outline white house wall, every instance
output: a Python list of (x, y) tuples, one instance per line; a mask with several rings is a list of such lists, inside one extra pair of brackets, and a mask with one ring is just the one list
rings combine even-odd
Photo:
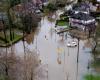
[(70, 18), (69, 19), (70, 22), (75, 22), (85, 24), (95, 23), (95, 19), (84, 21), (85, 20), (81, 20)]
[(85, 26), (83, 25), (79, 25), (81, 24), (71, 22), (70, 25), (71, 23), (71, 27), (76, 27), (82, 30), (86, 29), (85, 28)]

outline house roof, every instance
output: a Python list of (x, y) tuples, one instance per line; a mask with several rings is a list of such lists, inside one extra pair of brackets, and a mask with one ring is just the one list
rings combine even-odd
[(80, 2), (82, 3), (78, 3), (72, 6), (74, 7), (72, 9), (76, 11), (88, 11), (86, 10), (90, 8), (89, 4), (85, 2)]
[(71, 15), (71, 18), (74, 18), (80, 20), (88, 21), (89, 20), (93, 20), (95, 18), (93, 17), (88, 14), (83, 13), (79, 12), (79, 13)]

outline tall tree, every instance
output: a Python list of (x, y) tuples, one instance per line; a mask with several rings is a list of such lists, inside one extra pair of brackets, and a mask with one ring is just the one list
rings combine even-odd
[(9, 0), (10, 2), (10, 7), (12, 7), (22, 2), (20, 1), (22, 0)]

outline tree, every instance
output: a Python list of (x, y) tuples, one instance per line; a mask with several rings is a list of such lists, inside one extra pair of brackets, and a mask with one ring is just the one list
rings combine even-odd
[(26, 57), (24, 61), (25, 61), (25, 67), (24, 65), (25, 75), (24, 80), (34, 80), (35, 76), (37, 75), (36, 72), (36, 68), (38, 67), (39, 63), (39, 61), (37, 57), (39, 57), (33, 53), (32, 54), (29, 50), (28, 53), (27, 52)]
[[(7, 54), (7, 56), (5, 52), (2, 52), (2, 55), (0, 57), (0, 75), (2, 75), (6, 78), (8, 78), (4, 80), (34, 80), (35, 76), (37, 75), (36, 71), (35, 71), (38, 66), (39, 66), (39, 61), (38, 56), (33, 50), (32, 52), (29, 50), (25, 48), (26, 53), (25, 58), (22, 58), (18, 56), (14, 55), (12, 55), (12, 52)], [(20, 69), (19, 67), (20, 65)]]
[[(12, 29), (14, 27), (13, 23), (10, 12), (11, 9), (15, 4), (11, 3), (13, 2), (11, 0), (7, 0), (8, 6), (7, 4), (6, 12), (8, 17), (9, 25), (10, 37), (11, 42), (13, 40)], [(13, 4), (13, 6), (11, 5)]]
[(10, 7), (13, 7), (18, 4), (21, 3), (21, 0), (9, 0), (10, 2)]
[(100, 23), (98, 21), (98, 25), (95, 32), (94, 38), (95, 44), (92, 51), (93, 51), (94, 54), (99, 51), (96, 50), (97, 46), (98, 48), (100, 44), (97, 44), (100, 42), (99, 37), (100, 39)]
[(78, 2), (82, 2), (82, 0), (78, 0)]
[[(13, 29), (15, 25), (14, 25), (12, 17), (12, 15), (13, 15), (15, 14), (11, 14), (11, 11), (13, 7), (20, 3), (21, 3), (22, 0), (6, 0), (6, 6), (5, 11), (7, 15), (9, 23), (9, 27), (10, 35), (10, 40), (12, 41), (14, 38), (14, 29)], [(23, 0), (23, 1), (24, 1), (25, 0)]]

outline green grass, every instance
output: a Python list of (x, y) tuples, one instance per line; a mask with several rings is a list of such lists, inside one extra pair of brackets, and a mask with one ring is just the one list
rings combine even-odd
[(45, 16), (49, 14), (49, 9), (44, 8), (46, 9), (44, 9), (44, 14)]
[(13, 43), (17, 41), (23, 37), (20, 35), (16, 35), (15, 39), (11, 42)]
[(85, 80), (100, 80), (100, 76), (98, 75), (86, 75), (85, 78)]
[[(12, 42), (17, 40), (23, 36), (16, 34), (14, 34), (14, 38)], [(9, 36), (8, 34), (7, 39), (10, 43), (11, 39), (10, 41), (10, 35)]]
[(0, 76), (0, 80), (9, 80), (7, 76), (2, 74)]
[(69, 26), (69, 23), (66, 21), (58, 20), (57, 23), (58, 26)]
[(4, 41), (0, 39), (0, 44), (5, 44), (5, 42)]
[(94, 61), (93, 61), (91, 65), (93, 66), (91, 67), (100, 67), (100, 60), (96, 60)]
[(67, 18), (67, 16), (60, 16), (61, 19)]
[(62, 20), (65, 20), (70, 19), (68, 17), (63, 15), (64, 16), (60, 16), (61, 21)]
[[(20, 40), (23, 36), (22, 35), (14, 34), (14, 38), (11, 42), (10, 37), (10, 35), (7, 35), (7, 45), (10, 45), (12, 42), (12, 44)], [(6, 46), (6, 42), (5, 41), (0, 39), (0, 45), (2, 46)], [(2, 36), (0, 35), (1, 38), (5, 39), (3, 34)]]

